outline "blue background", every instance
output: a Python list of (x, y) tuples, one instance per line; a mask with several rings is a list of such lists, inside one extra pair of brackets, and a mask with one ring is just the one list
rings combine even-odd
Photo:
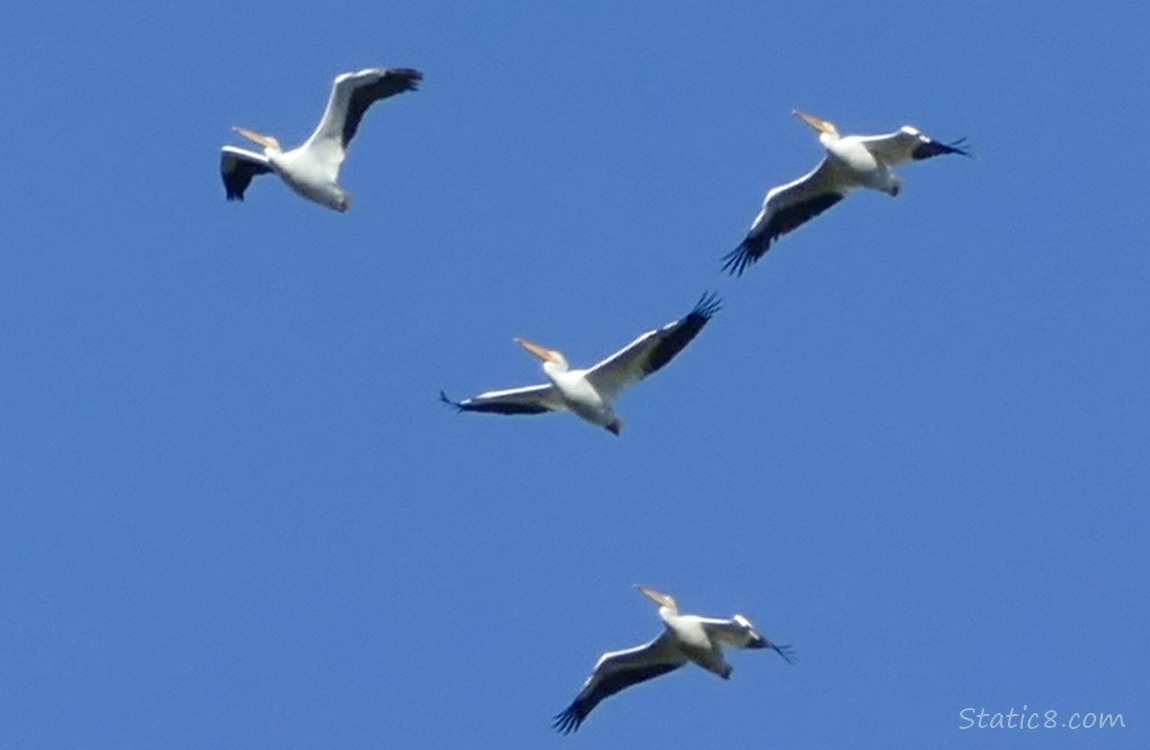
[[(0, 35), (0, 111), (6, 132), (0, 214), (0, 748), (826, 747), (1013, 748), (1148, 747), (1148, 563), (1150, 247), (1144, 185), (1149, 13), (1143, 3), (687, 3), (637, 8), (591, 3), (10, 3)], [(813, 131), (788, 114), (795, 106), (836, 121), (844, 132), (886, 133), (907, 121), (944, 141), (969, 135), (977, 159), (943, 158), (905, 167), (902, 196), (862, 192), (783, 240), (740, 280), (719, 274), (719, 258), (741, 240), (767, 188), (808, 171), (822, 155)], [(539, 364), (511, 342), (526, 335), (589, 365), (645, 331), (682, 315), (705, 289), (719, 292), (727, 305), (675, 363), (621, 399), (621, 439), (567, 416), (509, 418), (453, 413), (435, 399), (540, 381)], [(421, 68), (422, 90), (375, 105), (355, 140), (341, 180), (356, 201), (345, 216), (302, 201), (271, 176), (255, 181), (242, 205), (225, 202), (217, 151), (241, 124), (298, 144), (315, 126), (335, 73), (376, 65)], [(799, 650), (792, 668), (770, 653), (732, 653), (732, 681), (687, 669), (605, 701), (574, 738), (555, 735), (548, 720), (572, 699), (600, 652), (641, 643), (659, 631), (654, 607), (629, 587), (640, 582), (674, 593), (688, 612), (747, 615), (770, 637)], [(1003, 711), (1122, 712), (1124, 730), (960, 731), (963, 708)]]

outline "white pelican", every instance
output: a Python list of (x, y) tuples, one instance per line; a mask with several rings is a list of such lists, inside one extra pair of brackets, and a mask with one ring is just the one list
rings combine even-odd
[(624, 424), (614, 410), (614, 402), (624, 389), (663, 367), (685, 348), (722, 305), (716, 296), (704, 294), (689, 314), (660, 328), (643, 334), (619, 351), (588, 369), (571, 369), (564, 354), (522, 338), (515, 338), (516, 342), (543, 361), (542, 367), (550, 383), (486, 392), (460, 402), (453, 402), (441, 391), (440, 399), (462, 411), (490, 412), (502, 414), (535, 414), (568, 409), (584, 419), (619, 436)]
[(319, 125), (301, 146), (285, 152), (276, 138), (239, 127), (234, 128), (239, 134), (263, 147), (263, 154), (231, 146), (224, 146), (221, 151), (221, 172), (228, 200), (243, 200), (245, 190), (256, 175), (275, 172), (299, 195), (336, 211), (345, 212), (350, 206), (350, 197), (338, 184), (339, 172), (346, 155), (346, 150), (369, 106), (376, 101), (416, 88), (423, 75), (418, 70), (370, 68), (342, 74), (335, 78), (327, 106)]
[(822, 213), (839, 202), (856, 187), (868, 187), (897, 197), (901, 189), (902, 181), (891, 169), (895, 166), (944, 154), (970, 155), (961, 146), (965, 138), (948, 144), (934, 140), (914, 127), (905, 125), (894, 133), (866, 136), (841, 136), (833, 123), (796, 110), (792, 113), (820, 132), (819, 139), (828, 155), (809, 173), (789, 183), (772, 188), (767, 194), (762, 207), (743, 242), (724, 258), (723, 268), (738, 275), (764, 255), (773, 241)]
[(758, 632), (747, 618), (738, 614), (729, 619), (712, 618), (679, 613), (674, 597), (643, 586), (636, 586), (640, 591), (659, 605), (659, 615), (665, 626), (664, 631), (648, 643), (633, 648), (602, 654), (580, 692), (569, 707), (554, 717), (553, 726), (564, 734), (576, 731), (592, 710), (604, 699), (626, 688), (677, 669), (689, 661), (728, 680), (733, 669), (724, 659), (722, 647), (727, 646), (743, 649), (773, 648), (787, 663), (793, 663), (794, 652), (790, 645), (777, 645)]

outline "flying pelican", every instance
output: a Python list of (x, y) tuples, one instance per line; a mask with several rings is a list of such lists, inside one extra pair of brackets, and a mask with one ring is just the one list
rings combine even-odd
[(564, 355), (523, 338), (514, 339), (526, 350), (543, 360), (543, 369), (550, 383), (486, 392), (460, 402), (453, 402), (441, 390), (440, 399), (461, 411), (491, 412), (502, 414), (535, 414), (568, 409), (580, 417), (617, 435), (621, 433), (623, 423), (614, 410), (614, 402), (624, 389), (663, 367), (682, 351), (721, 307), (717, 296), (704, 294), (689, 314), (660, 328), (643, 334), (619, 351), (588, 369), (571, 369)]
[(654, 678), (683, 666), (689, 661), (728, 680), (733, 669), (723, 658), (722, 646), (744, 649), (772, 648), (788, 663), (793, 663), (794, 652), (790, 645), (777, 645), (758, 632), (747, 618), (738, 614), (729, 619), (712, 618), (680, 613), (673, 597), (644, 586), (637, 586), (638, 590), (659, 605), (659, 615), (666, 629), (650, 642), (633, 648), (602, 654), (580, 692), (569, 707), (554, 717), (553, 726), (564, 734), (576, 731), (593, 709), (604, 699), (628, 687)]
[(317, 128), (301, 146), (285, 152), (276, 138), (239, 127), (233, 128), (237, 133), (263, 147), (263, 154), (228, 145), (221, 149), (221, 172), (228, 200), (243, 200), (245, 191), (255, 176), (275, 171), (299, 195), (342, 213), (350, 207), (351, 198), (337, 183), (348, 145), (354, 136), (367, 109), (375, 101), (417, 88), (423, 74), (413, 69), (370, 68), (342, 74), (335, 78), (327, 107)]
[(897, 197), (903, 182), (891, 169), (896, 166), (945, 154), (970, 155), (961, 146), (965, 138), (948, 144), (937, 141), (911, 126), (905, 125), (894, 133), (866, 136), (841, 136), (833, 123), (796, 110), (792, 113), (820, 132), (819, 139), (828, 155), (809, 173), (789, 183), (772, 188), (766, 195), (763, 205), (743, 242), (724, 258), (723, 268), (737, 276), (764, 255), (773, 241), (822, 213), (839, 202), (856, 187), (868, 187)]

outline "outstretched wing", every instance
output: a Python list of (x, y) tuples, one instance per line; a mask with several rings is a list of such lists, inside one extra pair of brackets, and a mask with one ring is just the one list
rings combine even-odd
[(376, 101), (407, 91), (416, 89), (423, 73), (413, 69), (368, 68), (357, 72), (341, 74), (335, 79), (326, 109), (318, 126), (303, 146), (316, 153), (321, 160), (335, 169), (334, 180), (338, 175), (338, 169), (345, 157), (345, 150), (354, 136), (367, 109)]
[(592, 710), (604, 699), (626, 688), (662, 675), (681, 667), (688, 660), (674, 644), (671, 637), (665, 631), (652, 641), (634, 648), (605, 654), (600, 657), (592, 673), (573, 702), (553, 719), (553, 727), (561, 733), (566, 734), (576, 731)]
[(945, 154), (971, 155), (963, 146), (967, 139), (963, 138), (948, 144), (936, 140), (912, 126), (903, 126), (900, 130), (893, 133), (871, 136), (858, 136), (858, 141), (879, 160), (891, 167), (910, 162), (922, 160)]
[(461, 411), (487, 412), (509, 415), (546, 413), (552, 411), (560, 411), (566, 408), (555, 388), (550, 383), (517, 388), (485, 392), (459, 402), (451, 401), (442, 390), (440, 396), (441, 400)]
[(771, 243), (780, 236), (790, 232), (824, 212), (842, 200), (854, 186), (846, 177), (843, 169), (833, 160), (825, 158), (811, 172), (789, 183), (772, 188), (767, 194), (762, 207), (744, 240), (736, 249), (724, 257), (723, 269), (734, 275), (740, 275), (768, 251)]
[(232, 146), (224, 146), (221, 150), (221, 161), (220, 166), (222, 179), (226, 190), (227, 200), (243, 200), (245, 191), (255, 176), (275, 171), (268, 160), (264, 155)]
[(723, 618), (700, 616), (694, 617), (711, 640), (729, 646), (740, 648), (746, 648), (748, 644), (762, 637), (744, 617), (738, 616), (731, 618)]
[(586, 376), (593, 386), (608, 399), (613, 399), (625, 388), (662, 368), (683, 350), (721, 307), (721, 302), (715, 294), (704, 294), (689, 314), (658, 329), (646, 332), (622, 349), (590, 368)]
[(774, 643), (759, 632), (745, 616), (736, 614), (731, 618), (698, 617), (697, 620), (712, 641), (740, 649), (773, 649), (789, 664), (794, 664), (795, 652), (791, 645)]
[(928, 138), (923, 142), (918, 144), (912, 151), (912, 160), (921, 160), (947, 154), (957, 154), (970, 157), (972, 155), (965, 145), (967, 139), (963, 137), (948, 144)]

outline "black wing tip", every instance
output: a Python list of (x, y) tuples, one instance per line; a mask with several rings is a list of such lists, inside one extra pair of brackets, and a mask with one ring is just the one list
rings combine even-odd
[(226, 193), (226, 200), (231, 201), (236, 200), (243, 201), (245, 192), (247, 187), (246, 185), (242, 187), (234, 186), (226, 179), (224, 181)]
[(922, 160), (946, 154), (957, 154), (970, 158), (974, 157), (968, 146), (966, 136), (949, 143), (946, 143), (932, 139), (917, 146), (911, 156), (916, 160)]
[(574, 704), (552, 718), (552, 726), (555, 730), (564, 735), (568, 735), (578, 730), (586, 715), (581, 715)]
[(737, 248), (723, 257), (722, 270), (733, 276), (741, 277), (745, 270), (759, 260), (769, 250), (770, 238), (753, 238), (748, 236)]
[(968, 138), (964, 136), (947, 144), (948, 148), (952, 149), (952, 152), (969, 158), (974, 158), (974, 154), (970, 149), (967, 143)]
[(793, 647), (789, 644), (772, 644), (772, 648), (780, 655), (787, 664), (792, 665), (797, 661), (797, 653)]
[(713, 315), (720, 311), (723, 307), (722, 299), (714, 292), (704, 292), (696, 303), (690, 314), (701, 317), (705, 320), (709, 320)]
[(387, 75), (396, 77), (402, 79), (405, 86), (405, 90), (417, 90), (419, 84), (423, 79), (423, 74), (420, 70), (412, 68), (393, 68), (387, 70)]
[(439, 393), (439, 397), (440, 401), (458, 412), (465, 411), (463, 406), (460, 402), (452, 401), (442, 389)]

